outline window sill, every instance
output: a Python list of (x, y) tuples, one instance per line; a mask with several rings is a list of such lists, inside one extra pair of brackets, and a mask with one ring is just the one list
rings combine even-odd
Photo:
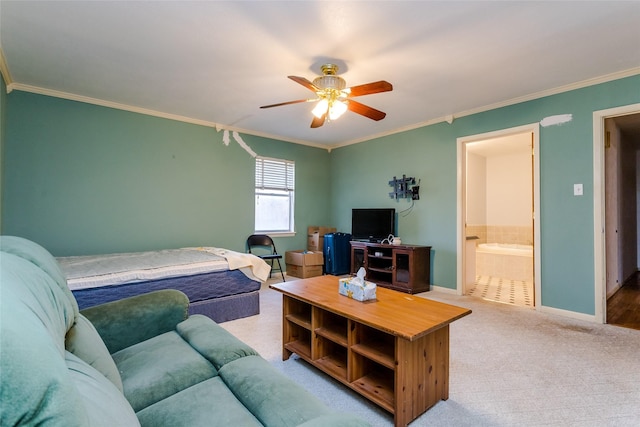
[(272, 237), (295, 237), (296, 233), (294, 232), (269, 232), (255, 231), (255, 234), (266, 234)]

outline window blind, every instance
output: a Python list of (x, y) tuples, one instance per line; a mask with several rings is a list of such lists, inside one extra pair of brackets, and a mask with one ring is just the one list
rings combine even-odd
[(260, 157), (256, 157), (255, 182), (256, 189), (271, 190), (277, 190), (294, 191), (295, 164), (293, 161)]

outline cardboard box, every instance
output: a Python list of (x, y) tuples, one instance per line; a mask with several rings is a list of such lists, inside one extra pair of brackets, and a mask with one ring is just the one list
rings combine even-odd
[(340, 294), (359, 301), (376, 300), (376, 293), (377, 285), (371, 282), (365, 280), (363, 285), (360, 283), (353, 283), (354, 278), (341, 278), (339, 281), (339, 292)]
[(333, 233), (337, 231), (337, 229), (333, 227), (315, 226), (308, 226), (308, 239), (307, 250), (312, 251), (323, 251), (324, 235), (329, 233)]
[(296, 251), (287, 251), (285, 254), (285, 259), (287, 275), (302, 278), (308, 278), (322, 275), (324, 260), (322, 251), (312, 251), (298, 250)]
[(300, 278), (307, 278), (319, 276), (323, 274), (323, 266), (304, 266), (292, 265), (288, 265), (286, 270), (287, 276), (290, 276)]

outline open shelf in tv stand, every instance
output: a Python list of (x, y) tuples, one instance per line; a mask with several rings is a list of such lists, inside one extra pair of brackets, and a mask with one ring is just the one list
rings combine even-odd
[(351, 241), (351, 274), (356, 274), (360, 267), (364, 267), (366, 271), (366, 279), (380, 286), (412, 294), (423, 292), (430, 290), (430, 258), (431, 246), (411, 245), (395, 245), (356, 241)]

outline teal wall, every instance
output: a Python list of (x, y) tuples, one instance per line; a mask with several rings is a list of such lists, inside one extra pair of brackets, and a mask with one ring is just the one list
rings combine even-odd
[[(593, 111), (640, 102), (640, 75), (618, 80), (456, 119), (452, 124), (442, 123), (338, 149), (332, 151), (331, 209), (333, 224), (345, 229), (349, 224), (351, 207), (395, 207), (398, 212), (409, 207), (410, 201), (389, 199), (389, 179), (403, 174), (421, 179), (420, 198), (407, 216), (398, 215), (397, 233), (404, 242), (433, 246), (432, 281), (435, 285), (456, 289), (456, 198), (457, 138), (535, 123), (548, 116), (569, 113), (573, 115), (573, 121), (562, 125), (540, 129), (540, 166), (541, 170), (539, 220), (541, 235), (541, 263), (542, 305), (591, 315), (595, 314), (593, 231)], [(574, 197), (572, 191), (574, 183), (584, 183), (584, 197)]]
[[(222, 143), (222, 133), (211, 128), (13, 90), (0, 101), (4, 149), (2, 223), (3, 233), (23, 236), (38, 241), (58, 256), (198, 245), (210, 245), (244, 251), (244, 240), (253, 230), (253, 159), (232, 139), (228, 147)], [(640, 102), (640, 75), (626, 78), (457, 119), (451, 124), (441, 123), (330, 151), (248, 135), (241, 137), (259, 155), (296, 161), (296, 236), (276, 239), (280, 251), (305, 248), (307, 225), (332, 225), (349, 232), (352, 207), (395, 207), (398, 212), (411, 207), (411, 202), (390, 200), (388, 180), (403, 174), (421, 179), (421, 198), (407, 214), (399, 214), (397, 234), (407, 243), (433, 245), (432, 283), (452, 289), (456, 287), (456, 138), (539, 122), (545, 116), (572, 113), (572, 122), (540, 130), (541, 199), (538, 223), (541, 229), (542, 303), (546, 306), (591, 315), (595, 313), (593, 265), (593, 111)], [(573, 183), (584, 183), (584, 197), (572, 196)]]
[[(223, 133), (212, 128), (19, 91), (8, 94), (7, 124), (5, 145), (4, 216), (4, 233), (26, 237), (41, 243), (57, 256), (207, 245), (243, 251), (246, 237), (254, 231), (254, 159), (232, 139), (228, 147), (222, 143)], [(329, 183), (324, 177), (330, 161), (328, 151), (247, 135), (240, 136), (259, 155), (289, 159), (296, 162), (296, 221), (298, 233), (295, 237), (277, 239), (278, 250), (306, 248), (306, 226), (328, 223), (329, 212), (326, 202), (329, 196)]]

